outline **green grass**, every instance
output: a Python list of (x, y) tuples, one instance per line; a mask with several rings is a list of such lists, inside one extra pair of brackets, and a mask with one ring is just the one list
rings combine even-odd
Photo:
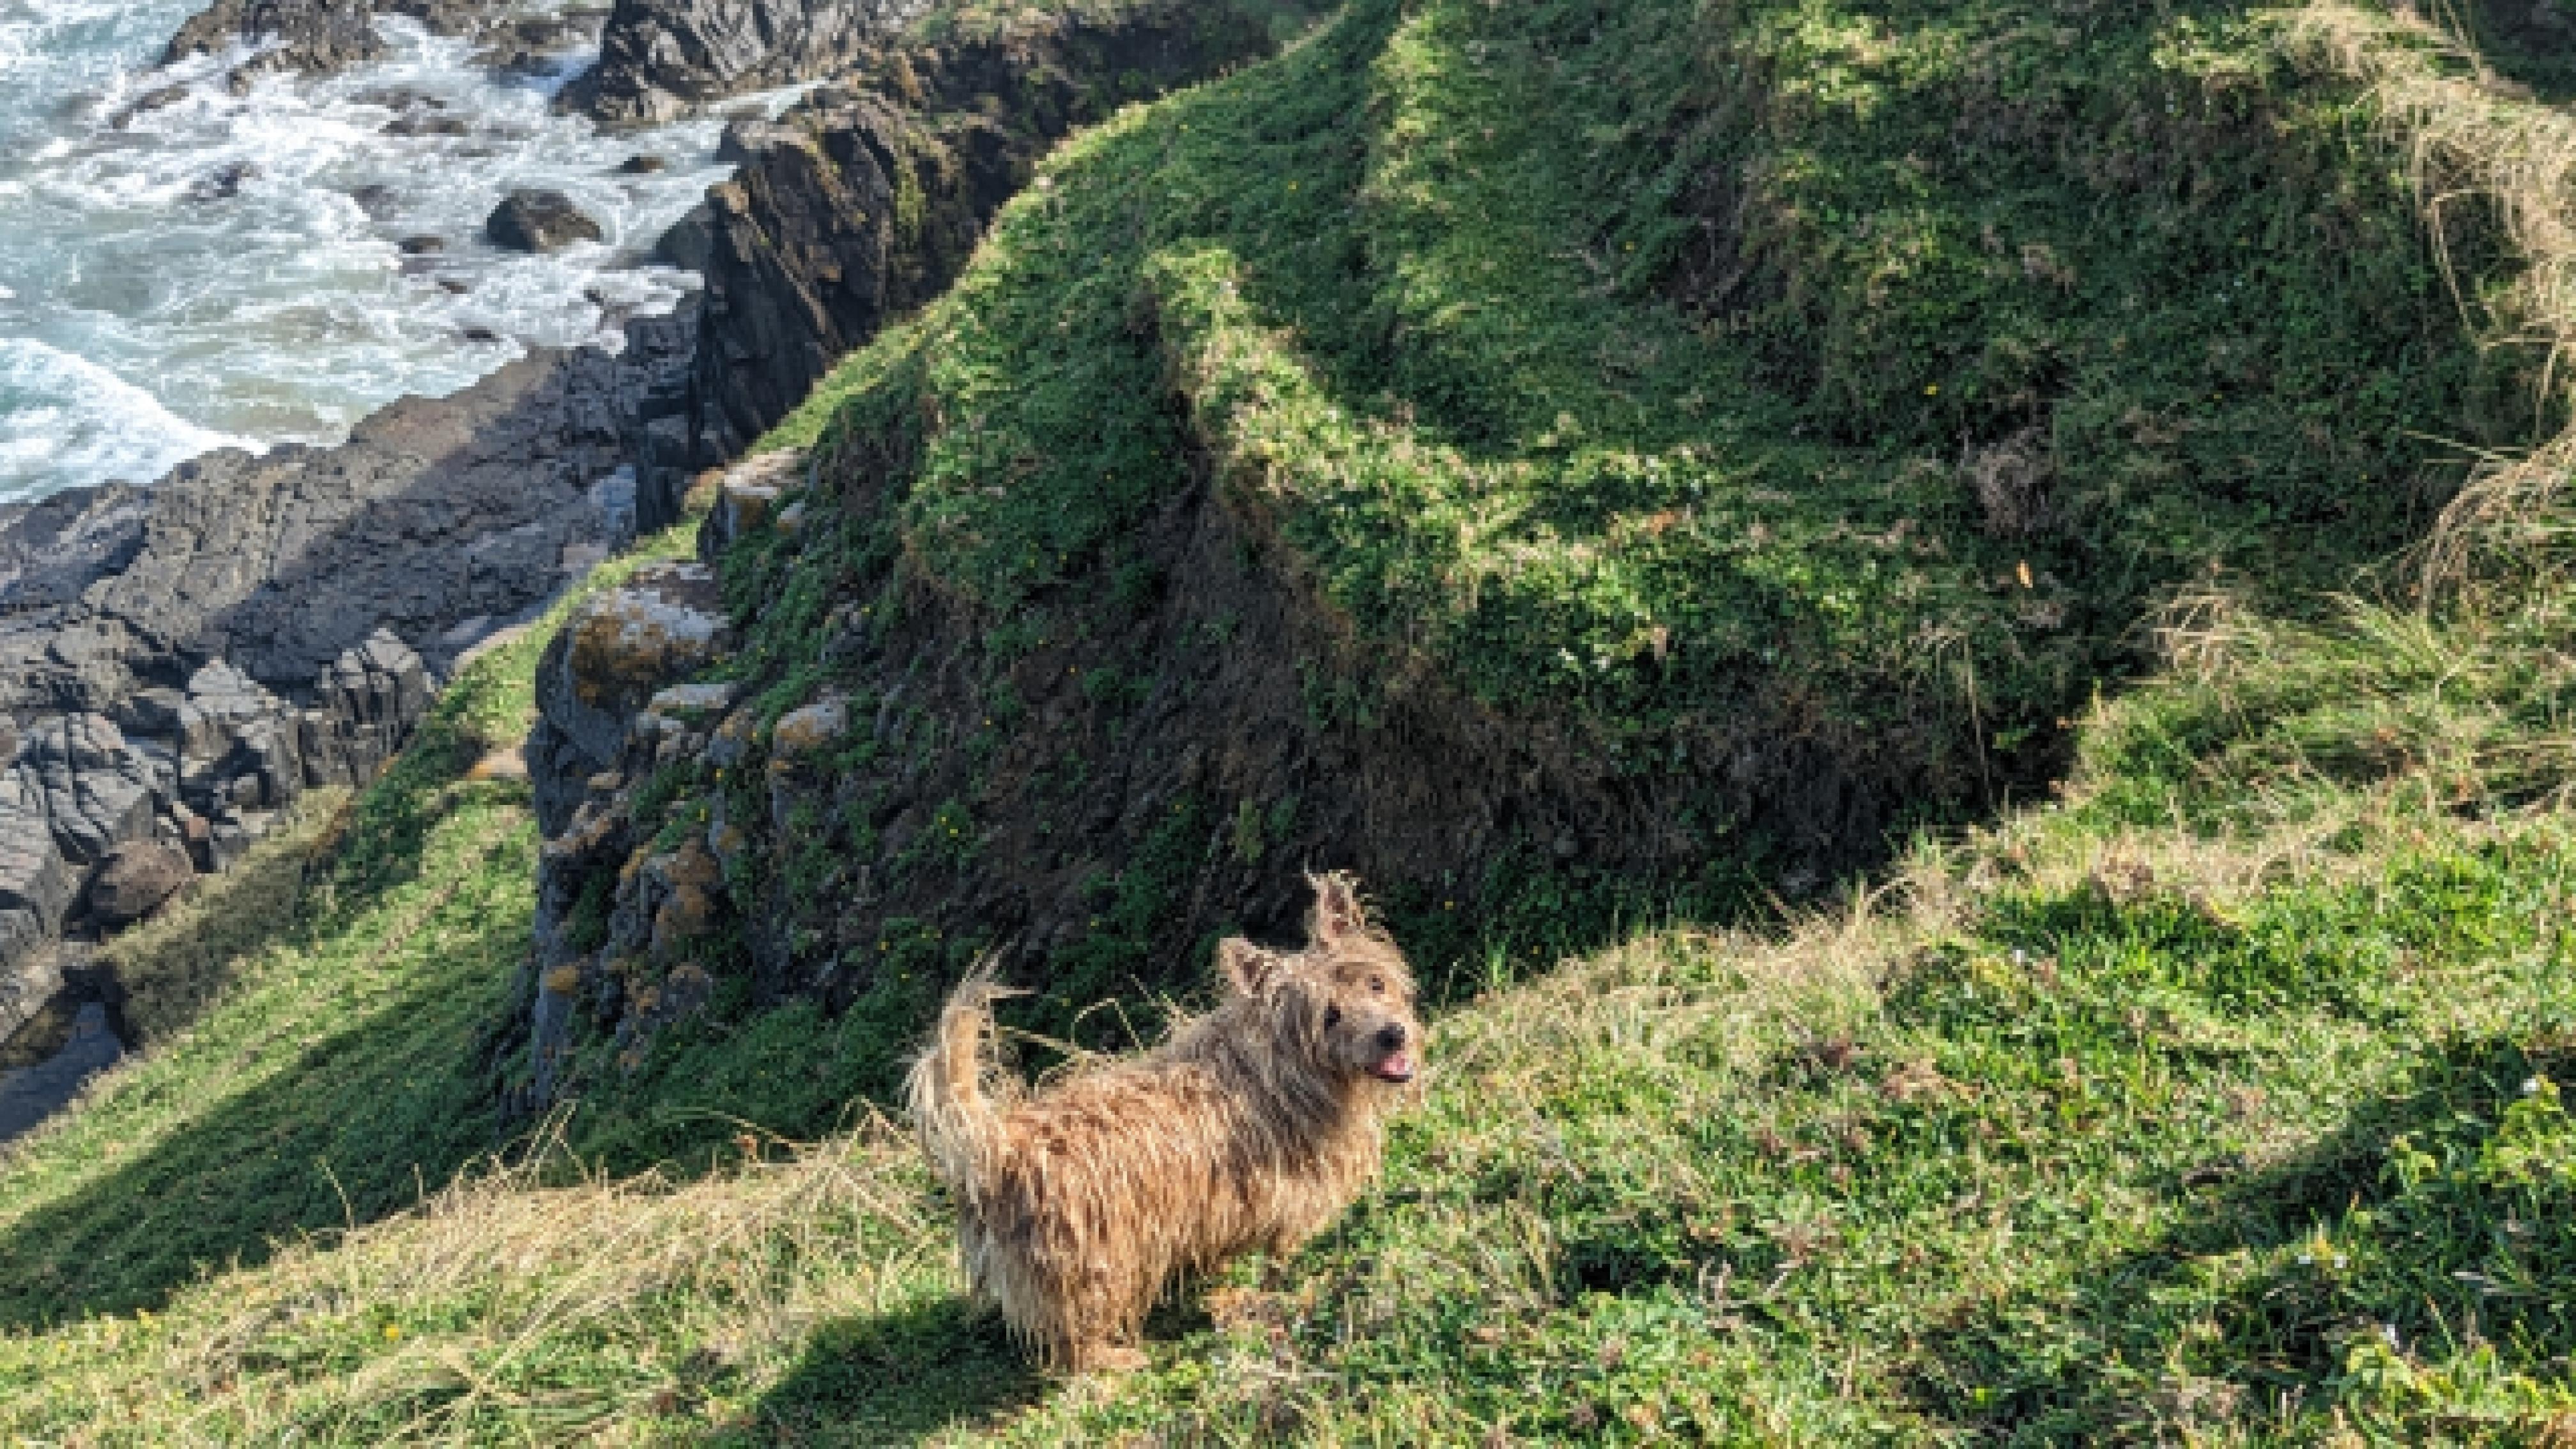
[[(1385, 1178), (1336, 1228), (1288, 1263), (1241, 1263), (1158, 1318), (1147, 1371), (1117, 1381), (1044, 1381), (959, 1300), (941, 1202), (906, 1143), (867, 1106), (960, 946), (932, 922), (887, 922), (880, 995), (845, 1015), (730, 1001), (526, 1142), (492, 1116), (495, 1031), (526, 949), (534, 837), (521, 789), (463, 778), (476, 755), (526, 728), (535, 636), (479, 663), (391, 775), (130, 947), (203, 1005), (0, 1169), (0, 1436), (70, 1442), (912, 1442), (2563, 1443), (2576, 1434), (2576, 821), (2568, 813), (2572, 507), (2560, 448), (2483, 483), (2414, 554), (2453, 477), (2434, 438), (2508, 438), (2518, 426), (2508, 360), (2477, 356), (2404, 222), (2408, 182), (2357, 91), (2291, 68), (2275, 20), (2216, 5), (2041, 10), (2000, 0), (1594, 5), (1359, 1), (1299, 51), (1082, 137), (1010, 213), (955, 297), (853, 360), (800, 426), (888, 488), (886, 523), (737, 554), (736, 597), (768, 600), (744, 661), (772, 715), (821, 677), (820, 622), (896, 561), (992, 618), (999, 651), (1113, 607), (1129, 528), (1204, 450), (1235, 505), (1271, 524), (1314, 602), (1468, 695), (1544, 695), (1622, 744), (1631, 770), (1743, 699), (1856, 731), (1969, 703), (1953, 773), (2063, 760), (2056, 790), (1924, 844), (1831, 912), (1720, 922), (1646, 883), (1608, 943), (1560, 950), (1561, 881), (1520, 881), (1481, 930), (1408, 914), (1406, 942), (1441, 982), (1423, 1101), (1395, 1127)], [(2058, 462), (2038, 533), (1992, 532), (1955, 460), (2032, 427), (2037, 406)], [(1693, 259), (1712, 176), (1761, 177), (1750, 271), (1728, 284)], [(1137, 860), (1082, 971), (1117, 981), (1116, 933), (1150, 935), (1153, 862)], [(2500, 240), (2461, 222), (2466, 302), (2509, 304)], [(1249, 854), (1274, 826), (1237, 808), (1188, 819)], [(249, 940), (226, 892), (296, 908)]]
[[(487, 1058), (527, 952), (536, 839), (523, 784), (468, 781), (467, 771), (484, 752), (525, 736), (542, 626), (480, 661), (452, 684), (399, 762), (349, 810), (314, 809), (258, 847), (238, 871), (200, 884), (178, 910), (116, 945), (148, 1050), (89, 1092), (81, 1108), (12, 1149), (0, 1186), (0, 1321), (21, 1328), (154, 1304), (203, 1273), (265, 1258), (275, 1238), (331, 1232), (409, 1205), (468, 1163), (504, 1144), (490, 1108), (499, 1071)], [(668, 556), (686, 549), (677, 531), (649, 552)], [(596, 575), (592, 588), (633, 566), (622, 561)]]
[[(2554, 805), (2460, 812), (2450, 782), (2404, 766), (2365, 780), (2310, 782), (2299, 809), (2225, 829), (2120, 828), (2099, 779), (2076, 783), (2068, 802), (1911, 865), (1889, 902), (1767, 934), (1661, 929), (1441, 1011), (1426, 1102), (1397, 1127), (1384, 1184), (1293, 1263), (1244, 1265), (1156, 1323), (1151, 1370), (1115, 1384), (1038, 1381), (956, 1297), (941, 1206), (906, 1144), (880, 1124), (803, 1149), (747, 1137), (734, 1163), (695, 1180), (568, 1178), (562, 1158), (483, 1175), (394, 1218), (316, 1237), (202, 1283), (87, 1303), (52, 1327), (0, 1336), (0, 1430), (31, 1437), (494, 1441), (568, 1436), (875, 1443), (964, 1434), (1043, 1444), (1147, 1432), (1186, 1442), (1471, 1442), (1489, 1438), (1797, 1442), (2146, 1439), (2539, 1442), (2576, 1404), (2566, 1360), (2576, 1341), (2576, 1135), (2561, 1098), (2576, 1082), (2576, 838)], [(237, 994), (23, 1158), (45, 1181), (151, 1079), (207, 1080), (235, 1023), (308, 1030), (334, 1007)], [(2199, 686), (2155, 685), (2086, 727), (2107, 737)], [(416, 1015), (371, 1025), (380, 1052), (443, 1045)], [(261, 1177), (207, 1172), (204, 1187), (257, 1204)], [(151, 1200), (99, 1195), (102, 1219)], [(2248, 711), (2239, 736), (2266, 734), (2276, 717)]]
[[(1623, 774), (1688, 797), (1692, 779), (1751, 739), (1796, 731), (1911, 789), (1926, 812), (2049, 767), (2062, 720), (2102, 677), (2136, 666), (2136, 621), (2183, 583), (2230, 574), (2292, 604), (2418, 532), (2466, 468), (2460, 445), (2527, 441), (2534, 423), (2514, 350), (2467, 347), (2392, 155), (2369, 138), (2354, 89), (2293, 70), (2269, 18), (2233, 4), (2125, 8), (2059, 30), (2021, 3), (1516, 5), (1363, 0), (1291, 57), (1099, 127), (1049, 165), (1049, 187), (1009, 207), (973, 270), (944, 301), (848, 361), (781, 436), (865, 440), (841, 475), (882, 487), (905, 560), (996, 625), (995, 658), (1072, 634), (1158, 504), (1189, 487), (1195, 446), (1231, 462), (1239, 505), (1278, 529), (1319, 603), (1423, 673), (1506, 710), (1543, 697)], [(2016, 447), (2045, 459), (2041, 480), (1983, 507), (1970, 474)], [(2501, 265), (2494, 237), (2462, 222), (2450, 254), (2473, 293)]]

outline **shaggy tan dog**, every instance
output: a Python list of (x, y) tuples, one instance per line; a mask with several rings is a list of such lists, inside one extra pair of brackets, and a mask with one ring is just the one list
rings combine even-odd
[(947, 1003), (935, 1038), (910, 1075), (909, 1102), (930, 1161), (958, 1203), (961, 1257), (978, 1298), (997, 1304), (1011, 1327), (1051, 1367), (1079, 1372), (1141, 1364), (1134, 1342), (1149, 1309), (1179, 1276), (1204, 1272), (1245, 1251), (1290, 1252), (1341, 1212), (1380, 1165), (1382, 1115), (1416, 1073), (1420, 1035), (1408, 967), (1390, 938), (1367, 922), (1349, 877), (1318, 877), (1307, 948), (1294, 956), (1269, 952), (1237, 937), (1219, 944), (1224, 1001), (1210, 1013), (1179, 1025), (1162, 1045), (1144, 1056), (1078, 1069), (1034, 1098), (1016, 1100), (1016, 1082), (989, 1096), (983, 1044), (998, 987), (981, 971), (959, 987)]

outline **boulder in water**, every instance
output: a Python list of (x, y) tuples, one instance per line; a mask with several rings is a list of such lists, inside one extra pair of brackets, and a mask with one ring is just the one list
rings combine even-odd
[(490, 215), (485, 225), (488, 238), (496, 246), (529, 253), (553, 252), (578, 241), (600, 241), (604, 235), (598, 224), (560, 191), (523, 189), (511, 192)]

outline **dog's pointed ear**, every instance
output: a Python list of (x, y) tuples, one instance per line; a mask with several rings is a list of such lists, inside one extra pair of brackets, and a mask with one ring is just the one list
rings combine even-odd
[(1334, 872), (1319, 876), (1309, 876), (1316, 895), (1308, 932), (1316, 944), (1329, 948), (1356, 940), (1368, 934), (1366, 918), (1357, 893), (1356, 883), (1348, 873)]
[(1222, 939), (1217, 946), (1217, 958), (1221, 976), (1234, 993), (1246, 997), (1257, 996), (1275, 979), (1283, 966), (1279, 957), (1240, 937)]

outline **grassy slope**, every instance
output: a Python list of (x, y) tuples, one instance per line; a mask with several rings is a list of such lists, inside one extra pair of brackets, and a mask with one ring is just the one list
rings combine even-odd
[[(2348, 91), (2294, 82), (2241, 4), (2095, 8), (2062, 32), (2017, 3), (1413, 6), (1367, 0), (1282, 64), (1103, 126), (1056, 161), (1053, 188), (1012, 208), (954, 294), (847, 365), (790, 431), (909, 443), (898, 527), (905, 556), (993, 619), (997, 662), (1078, 627), (1139, 519), (1188, 482), (1193, 430), (1256, 473), (1322, 597), (1366, 637), (1488, 701), (1556, 700), (1633, 774), (1678, 794), (1748, 719), (1923, 763), (1930, 797), (2048, 761), (2055, 728), (2103, 672), (2135, 658), (2130, 622), (2180, 578), (2236, 570), (2296, 598), (2419, 530), (2459, 470), (2428, 437), (2513, 440), (2519, 396), (2469, 348), (2384, 156), (2357, 145)], [(2053, 459), (2040, 529), (1996, 537), (1957, 465), (2029, 436)], [(1745, 274), (1664, 292), (1713, 246)], [(1169, 383), (1197, 404), (1189, 417), (1162, 406)]]
[[(2553, 546), (2565, 515), (2548, 492), (2525, 497), (2501, 546), (2419, 610), (2215, 599), (2182, 619), (2157, 679), (2080, 714), (2076, 774), (2061, 800), (1914, 860), (1889, 893), (1838, 916), (1760, 933), (1657, 929), (1524, 982), (1462, 983), (1442, 1012), (1429, 1099), (1398, 1131), (1384, 1187), (1292, 1265), (1247, 1265), (1160, 1325), (1152, 1371), (1117, 1384), (1040, 1384), (957, 1305), (934, 1199), (904, 1147), (878, 1126), (697, 1177), (568, 1181), (561, 1161), (482, 1175), (398, 1213), (483, 1148), (473, 1041), (522, 949), (531, 835), (516, 787), (459, 779), (480, 745), (524, 726), (532, 642), (481, 665), (397, 773), (365, 796), (321, 885), (274, 943), (239, 956), (220, 1004), (23, 1151), (0, 1180), (0, 1433), (101, 1440), (655, 1437), (878, 1442), (979, 1428), (1038, 1444), (1138, 1430), (1217, 1442), (1687, 1436), (1754, 1441), (2114, 1438), (2543, 1440), (2575, 1416), (2576, 1132), (2559, 1097), (2576, 1079), (2576, 863), (2561, 802), (2575, 604)], [(1211, 279), (1195, 250), (1161, 263), (1165, 307)], [(793, 1056), (766, 1026), (738, 1042), (767, 1071)], [(1142, 142), (1132, 116), (1077, 156)], [(1152, 123), (1208, 124), (1194, 97)], [(188, 1262), (247, 1260), (191, 1285)], [(718, 1103), (667, 1085), (664, 1109)]]

